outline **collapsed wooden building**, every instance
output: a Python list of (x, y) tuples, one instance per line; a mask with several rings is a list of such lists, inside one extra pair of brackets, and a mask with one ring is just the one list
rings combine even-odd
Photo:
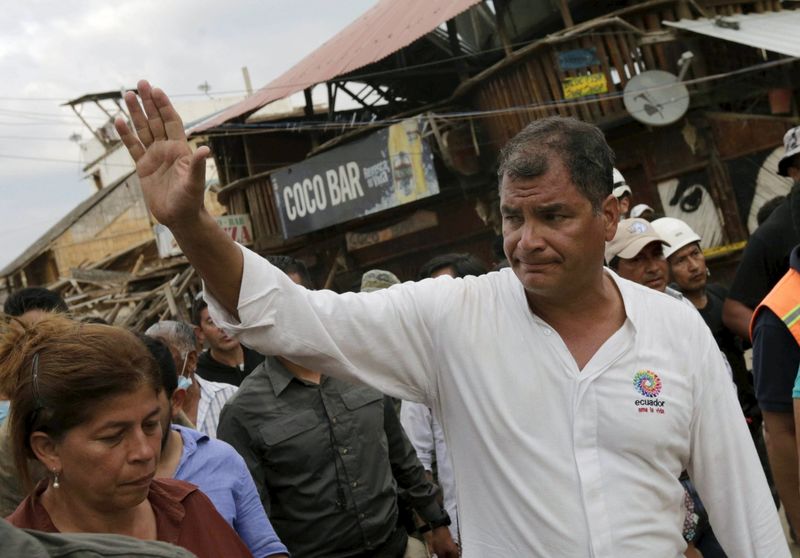
[[(249, 220), (250, 247), (263, 254), (292, 254), (307, 263), (318, 286), (341, 291), (357, 288), (361, 273), (372, 268), (388, 269), (408, 281), (424, 261), (443, 252), (471, 252), (494, 264), (500, 225), (495, 167), (499, 148), (530, 121), (551, 115), (571, 116), (599, 125), (617, 154), (617, 165), (633, 189), (635, 202), (651, 205), (657, 213), (684, 219), (703, 236), (703, 247), (717, 269), (729, 273), (755, 224), (755, 213), (767, 199), (788, 191), (790, 183), (775, 173), (784, 131), (797, 124), (800, 42), (795, 36), (800, 14), (777, 0), (618, 0), (613, 2), (510, 0), (383, 0), (283, 75), (239, 103), (189, 128), (192, 138), (210, 145), (219, 174), (219, 197), (231, 219)], [(179, 256), (157, 262), (153, 246), (145, 260), (155, 266), (137, 268), (135, 251), (110, 267), (127, 274), (107, 284), (115, 293), (100, 303), (74, 297), (71, 301), (119, 323), (140, 327), (167, 315), (183, 316), (197, 286)], [(302, 114), (276, 117), (262, 114), (265, 106), (303, 92), (306, 106)], [(87, 293), (76, 277), (36, 277), (41, 284), (54, 283), (72, 297)], [(152, 281), (142, 279), (144, 269), (157, 270)], [(88, 291), (99, 294), (102, 281)]]
[[(651, 0), (643, 2), (536, 2), (531, 0), (460, 1), (381, 2), (285, 74), (239, 104), (190, 131), (207, 136), (220, 172), (220, 198), (230, 213), (250, 215), (257, 252), (293, 254), (309, 264), (321, 288), (354, 289), (363, 270), (377, 267), (391, 270), (403, 279), (413, 279), (420, 264), (438, 253), (468, 251), (494, 262), (492, 246), (500, 232), (495, 164), (499, 148), (530, 121), (550, 115), (571, 116), (600, 125), (617, 155), (618, 166), (633, 189), (635, 202), (651, 205), (659, 214), (683, 218), (702, 235), (707, 253), (729, 272), (755, 223), (755, 213), (765, 200), (788, 191), (790, 183), (775, 173), (784, 132), (797, 123), (800, 42), (792, 36), (800, 15), (775, 1), (709, 0)], [(303, 90), (308, 103), (305, 115), (289, 120), (261, 120), (256, 111), (268, 103)], [(327, 112), (314, 113), (313, 87), (327, 92)]]

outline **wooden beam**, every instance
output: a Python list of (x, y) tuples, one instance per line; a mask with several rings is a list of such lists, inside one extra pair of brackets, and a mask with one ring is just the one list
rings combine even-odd
[(505, 21), (505, 14), (507, 10), (506, 0), (494, 0), (495, 14), (495, 24), (497, 33), (504, 50), (506, 56), (509, 56), (512, 52), (511, 44), (508, 38)]
[(463, 57), (463, 53), (461, 49), (455, 18), (447, 20), (446, 25), (451, 52), (454, 58), (459, 78), (462, 81), (468, 78), (468, 73), (466, 63)]
[(574, 26), (574, 21), (571, 15), (568, 5), (567, 0), (558, 0), (559, 9), (560, 9), (565, 28), (569, 28)]
[(91, 132), (95, 137), (101, 144), (106, 145), (106, 142), (103, 137), (99, 135), (95, 129), (91, 126), (88, 123), (76, 109), (75, 106), (71, 106), (72, 110), (81, 121)]
[(312, 88), (308, 87), (303, 90), (305, 102), (304, 111), (305, 116), (314, 116), (314, 111), (312, 95)]

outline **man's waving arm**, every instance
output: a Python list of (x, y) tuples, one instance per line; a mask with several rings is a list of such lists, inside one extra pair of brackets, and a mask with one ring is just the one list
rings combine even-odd
[(201, 147), (193, 153), (186, 137), (182, 121), (165, 93), (142, 79), (138, 84), (138, 95), (128, 91), (124, 97), (131, 117), (133, 130), (123, 118), (116, 118), (115, 127), (134, 162), (148, 208), (156, 219), (170, 229), (182, 250), (205, 283), (206, 287), (226, 310), (236, 315), (243, 265), (242, 253), (232, 240), (218, 225), (204, 207), (205, 175), (205, 160), (210, 154), (208, 147)]

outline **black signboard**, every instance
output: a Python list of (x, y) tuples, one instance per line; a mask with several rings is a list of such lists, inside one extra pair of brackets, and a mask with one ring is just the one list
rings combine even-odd
[(385, 128), (363, 139), (319, 155), (271, 174), (272, 186), (282, 225), (284, 238), (289, 238), (424, 198), (439, 193), (439, 188), (429, 144), (422, 136), (423, 119), (412, 118)]

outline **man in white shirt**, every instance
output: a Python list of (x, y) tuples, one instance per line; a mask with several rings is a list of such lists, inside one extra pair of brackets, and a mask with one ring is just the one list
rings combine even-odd
[(477, 278), (424, 280), (370, 293), (336, 293), (303, 289), (257, 255), (234, 244), (202, 206), (206, 146), (191, 153), (180, 119), (165, 94), (143, 81), (138, 84), (144, 111), (132, 92), (125, 95), (136, 134), (119, 118), (116, 127), (134, 160), (149, 207), (158, 221), (168, 226), (205, 283), (214, 321), (260, 353), (282, 353), (304, 367), (325, 369), (332, 376), (364, 382), (395, 397), (426, 403), (442, 421), (455, 472), (464, 557), (513, 556), (560, 558), (651, 556), (678, 558), (686, 547), (681, 533), (683, 490), (677, 476), (686, 468), (706, 505), (716, 534), (730, 557), (789, 557), (789, 550), (733, 390), (718, 388), (729, 381), (713, 338), (696, 310), (618, 277), (603, 267), (604, 243), (613, 238), (618, 220), (618, 201), (611, 195), (613, 155), (598, 128), (571, 119), (547, 118), (531, 124), (504, 147), (499, 169), (505, 252), (512, 267)]

